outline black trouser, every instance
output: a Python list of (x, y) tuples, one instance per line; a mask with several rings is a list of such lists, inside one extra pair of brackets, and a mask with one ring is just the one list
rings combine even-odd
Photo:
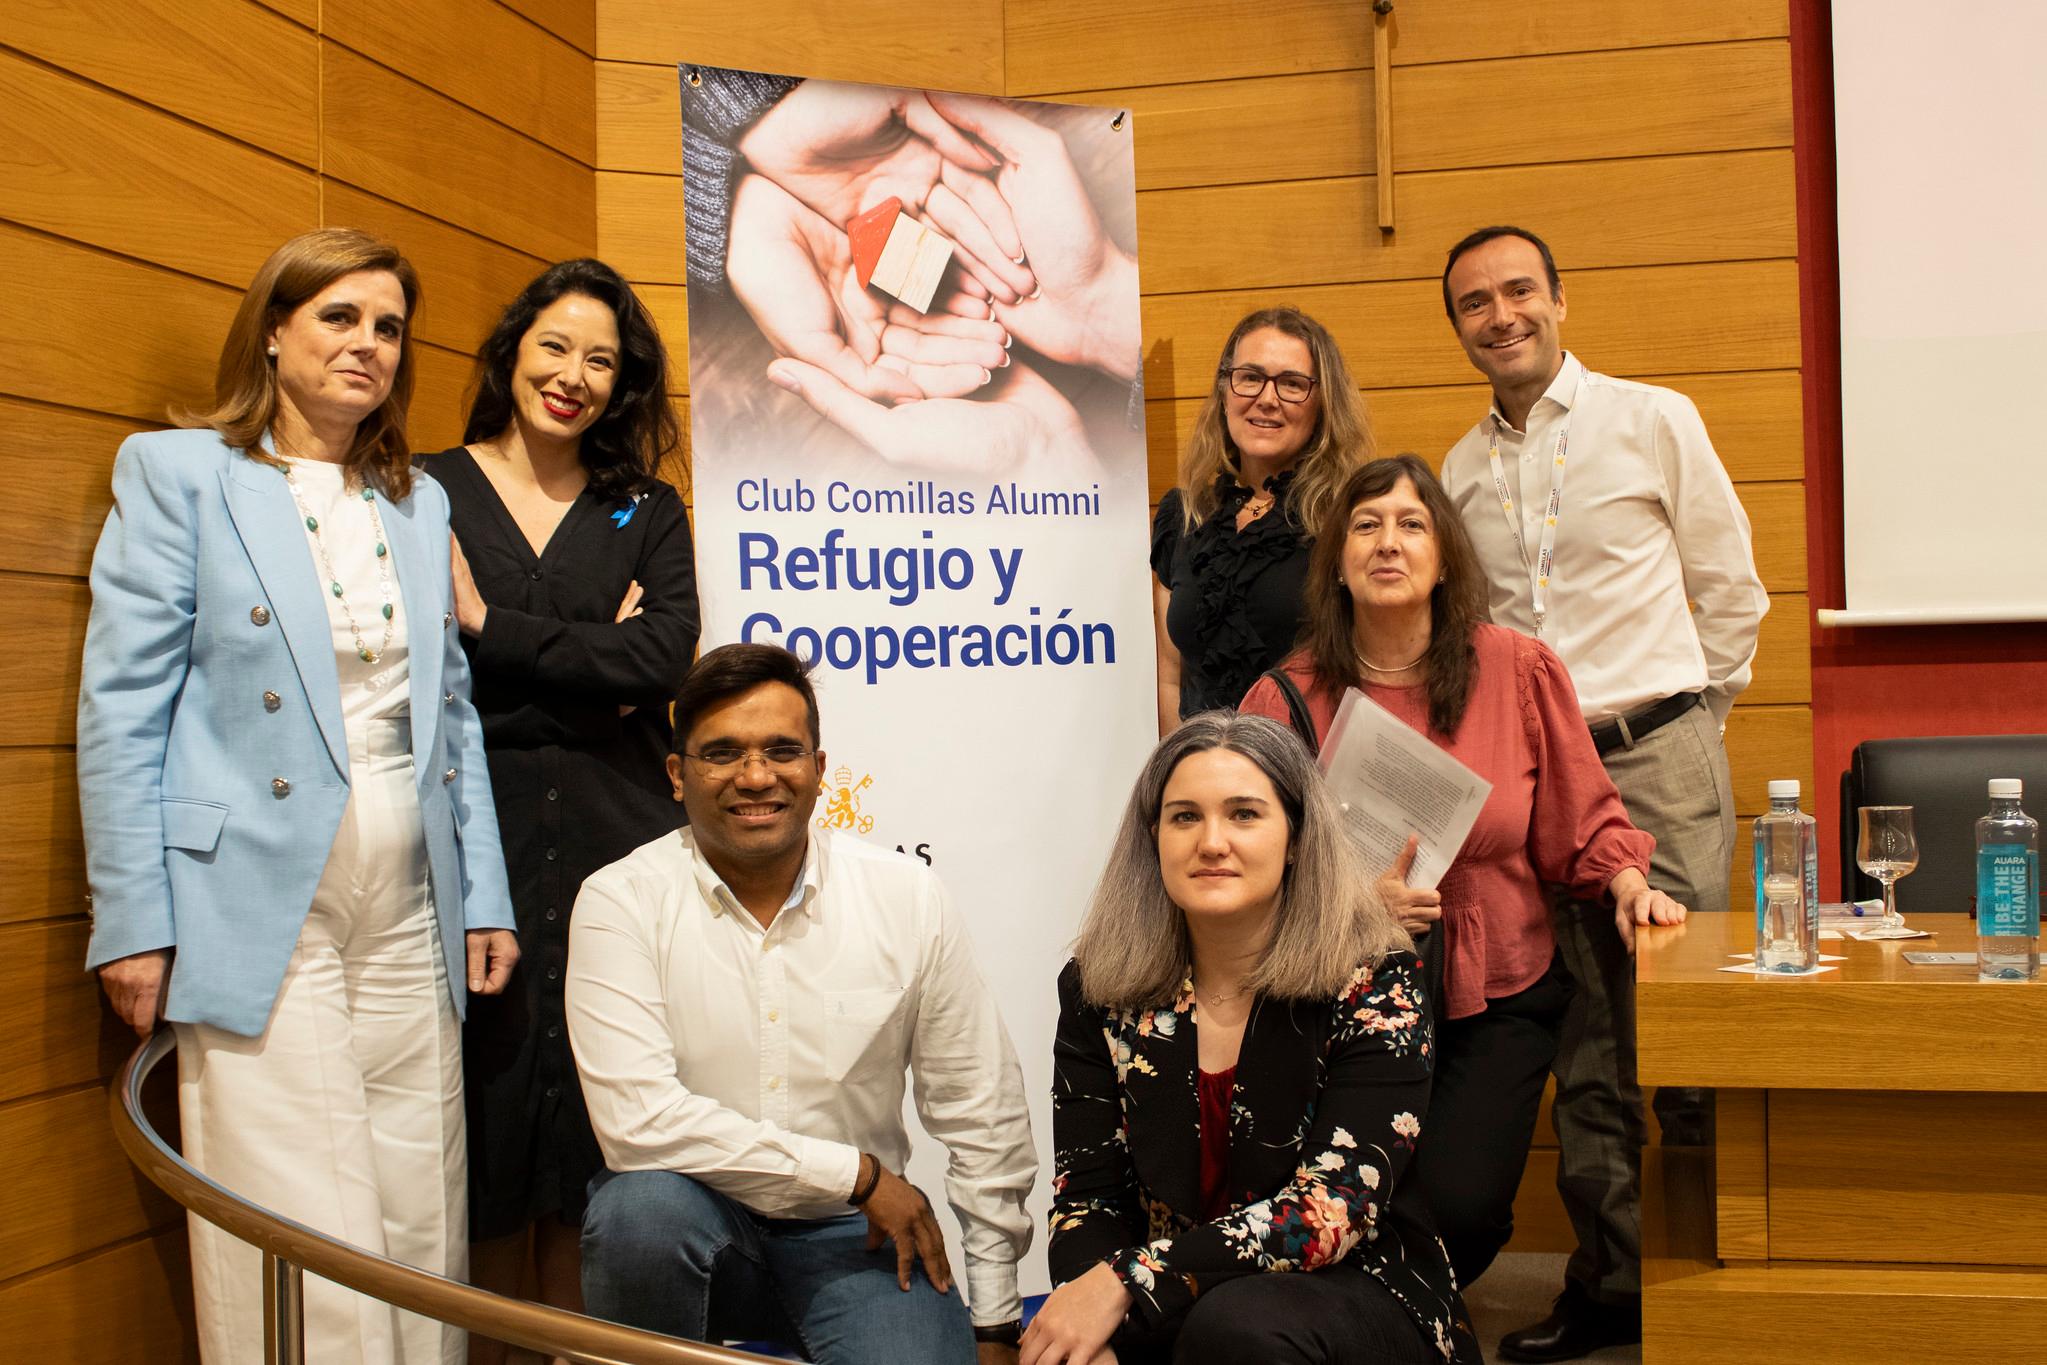
[(1186, 1316), (1170, 1346), (1116, 1347), (1124, 1365), (1349, 1365), (1441, 1365), (1441, 1359), (1416, 1322), (1378, 1279), (1355, 1265), (1345, 1263), (1308, 1273), (1262, 1273), (1235, 1278), (1202, 1293)]
[(1437, 1023), (1435, 1080), (1416, 1158), (1416, 1169), (1461, 1288), (1470, 1288), (1512, 1236), (1514, 1204), (1571, 991), (1568, 977), (1554, 958), (1545, 974), (1522, 992), (1489, 1001), (1480, 1015)]

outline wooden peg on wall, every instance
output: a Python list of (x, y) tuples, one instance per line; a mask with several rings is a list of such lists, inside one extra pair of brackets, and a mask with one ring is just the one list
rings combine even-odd
[(1394, 229), (1394, 200), (1390, 45), (1393, 0), (1373, 0), (1374, 95), (1375, 103), (1377, 213), (1378, 225), (1383, 233)]

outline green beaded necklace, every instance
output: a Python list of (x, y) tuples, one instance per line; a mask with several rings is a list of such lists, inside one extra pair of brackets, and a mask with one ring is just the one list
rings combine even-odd
[(342, 584), (333, 569), (319, 521), (308, 508), (289, 461), (284, 464), (284, 473), (293, 499), (309, 532), (323, 573), (328, 580), (332, 595), (339, 600), (360, 659), (369, 665), (379, 662), (391, 645), (395, 628), (394, 600), (389, 569), (390, 562), (387, 543), (373, 489), (366, 486), (361, 490), (361, 498), (367, 505), (375, 540), (374, 552), (378, 570), (384, 632), (379, 648), (373, 652), (366, 644)]

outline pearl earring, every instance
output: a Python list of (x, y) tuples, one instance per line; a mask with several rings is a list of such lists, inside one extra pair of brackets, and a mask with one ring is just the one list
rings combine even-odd
[(278, 347), (274, 344), (270, 344), (266, 350), (266, 354), (270, 357), (275, 358), (278, 353)]

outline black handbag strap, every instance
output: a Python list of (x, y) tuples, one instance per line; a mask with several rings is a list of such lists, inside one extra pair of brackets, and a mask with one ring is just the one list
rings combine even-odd
[(1294, 682), (1283, 669), (1276, 667), (1266, 671), (1263, 676), (1273, 682), (1286, 702), (1292, 728), (1312, 756), (1319, 753), (1319, 743), (1315, 727), (1304, 697)]

